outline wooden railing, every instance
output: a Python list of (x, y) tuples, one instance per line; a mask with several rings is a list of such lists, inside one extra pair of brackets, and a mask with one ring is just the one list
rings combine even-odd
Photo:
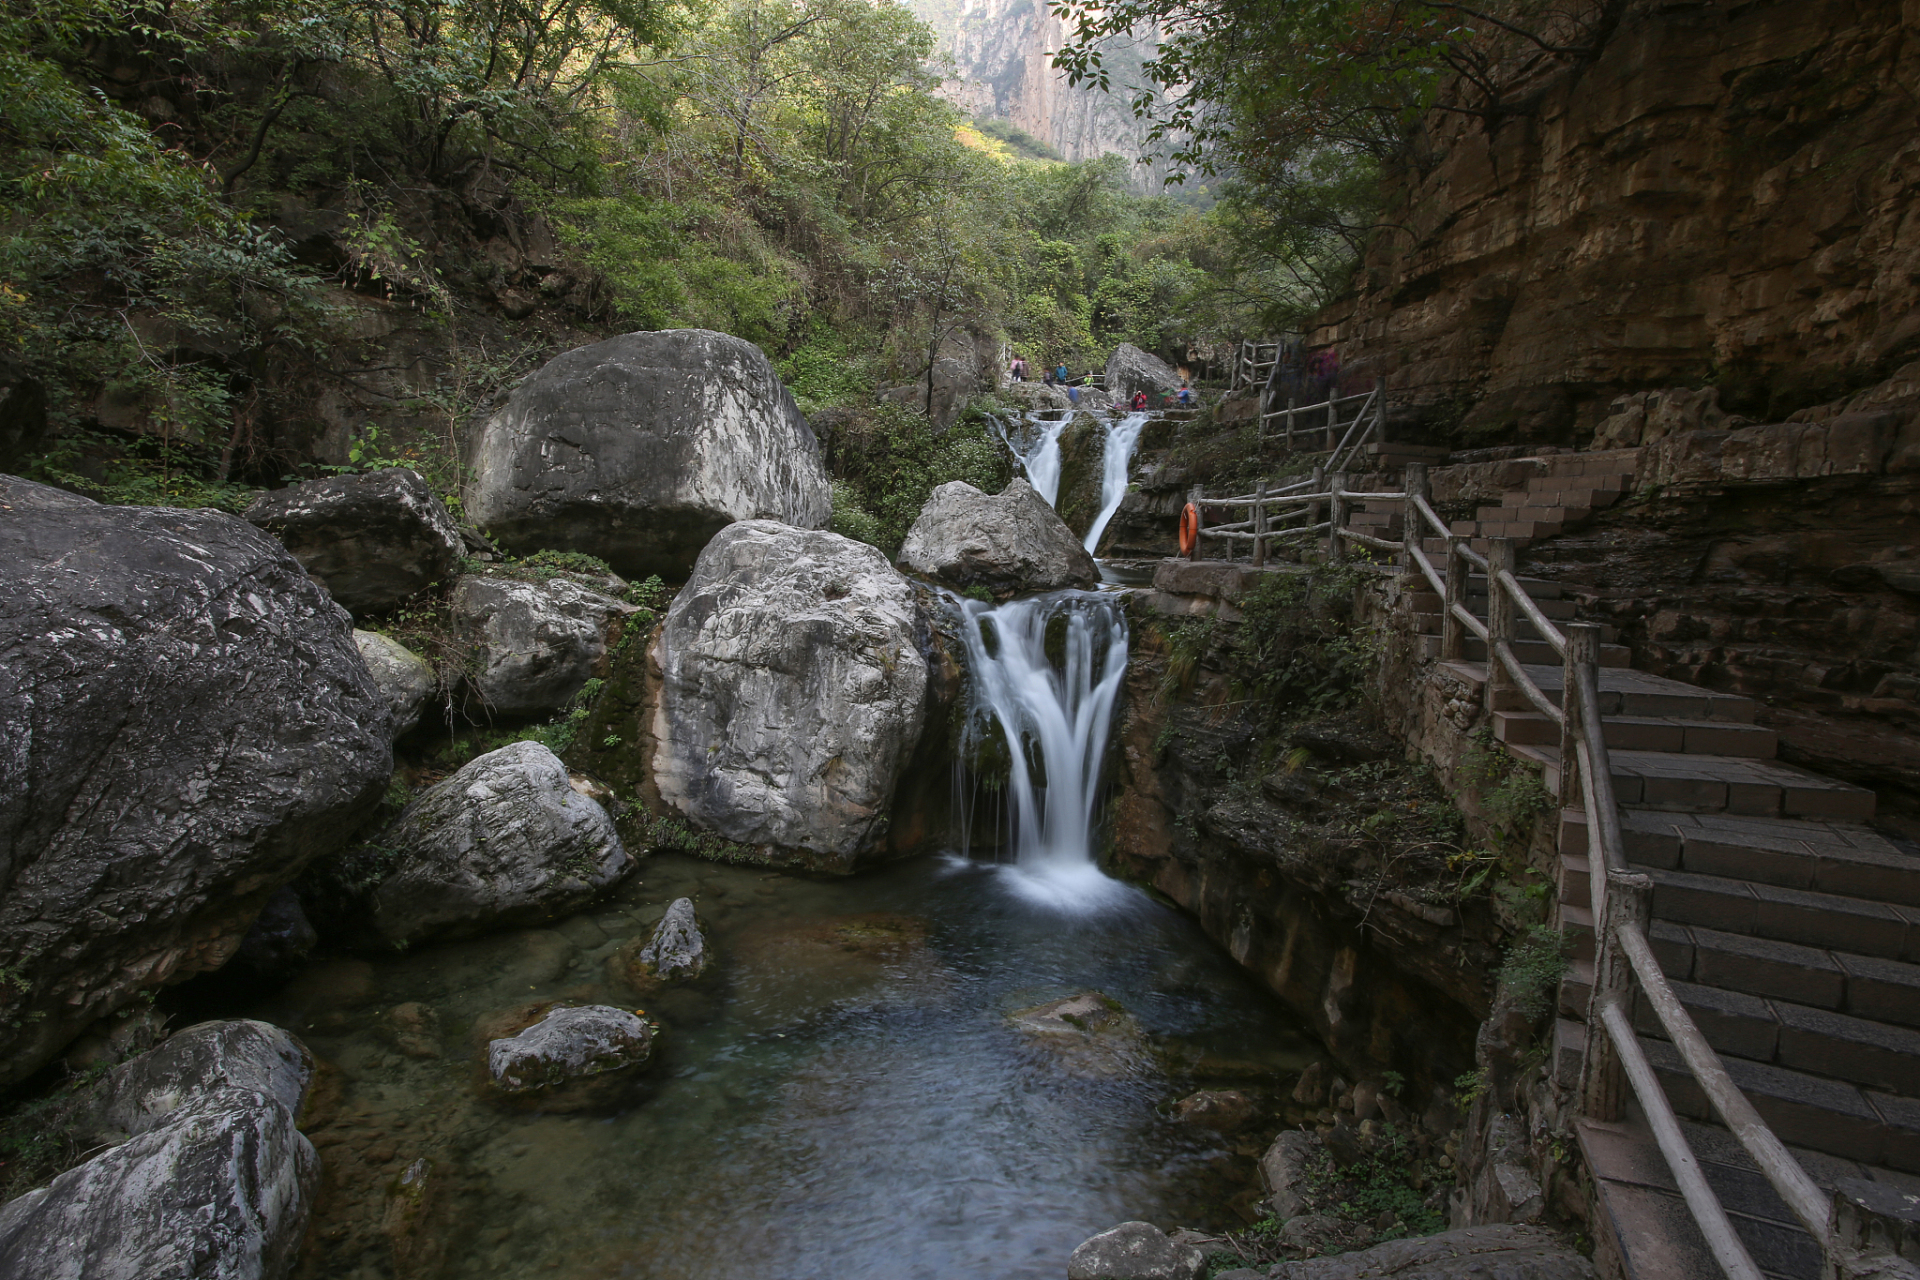
[[(1823, 1277), (1841, 1277), (1862, 1244), (1840, 1238), (1832, 1198), (1823, 1193), (1740, 1091), (1662, 973), (1648, 939), (1652, 880), (1628, 865), (1599, 700), (1599, 631), (1594, 623), (1568, 623), (1563, 629), (1545, 616), (1515, 576), (1516, 551), (1510, 538), (1490, 539), (1485, 556), (1472, 549), (1433, 509), (1425, 466), (1407, 465), (1403, 492), (1348, 492), (1345, 474), (1316, 469), (1312, 481), (1236, 497), (1207, 498), (1197, 486), (1191, 496), (1203, 538), (1251, 542), (1253, 564), (1264, 564), (1270, 543), (1324, 534), (1327, 559), (1344, 561), (1350, 544), (1395, 555), (1394, 571), (1421, 578), (1443, 602), (1440, 658), (1463, 660), (1469, 634), (1487, 645), (1487, 710), (1512, 689), (1561, 729), (1559, 804), (1583, 808), (1587, 831), (1595, 939), (1595, 965), (1578, 1099), (1579, 1114), (1600, 1121), (1618, 1121), (1629, 1089), (1638, 1101), (1694, 1220), (1720, 1268), (1730, 1280), (1761, 1280), (1761, 1274), (1708, 1183), (1632, 1026), (1635, 981), (1695, 1081), (1775, 1190), (1823, 1250)], [(1513, 647), (1523, 617), (1563, 661), (1562, 690), (1557, 703), (1532, 678)], [(1401, 501), (1403, 538), (1397, 542), (1343, 527), (1349, 501)], [(1486, 577), (1487, 617), (1481, 619), (1469, 608), (1468, 578), (1476, 570)], [(1442, 571), (1420, 545), (1428, 530), (1446, 542)], [(1247, 509), (1245, 520), (1205, 527), (1208, 510)]]
[(1281, 343), (1259, 343), (1244, 339), (1236, 348), (1229, 376), (1229, 392), (1258, 383), (1264, 384), (1277, 365)]

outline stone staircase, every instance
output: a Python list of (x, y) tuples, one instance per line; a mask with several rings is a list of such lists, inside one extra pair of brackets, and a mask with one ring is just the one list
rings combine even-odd
[[(1920, 1205), (1920, 860), (1866, 826), (1876, 810), (1872, 792), (1778, 761), (1775, 734), (1756, 724), (1753, 701), (1626, 668), (1620, 649), (1600, 673), (1602, 713), (1630, 861), (1653, 879), (1651, 942), (1677, 994), (1757, 1109), (1822, 1187), (1891, 1199), (1916, 1221)], [(1618, 1125), (1580, 1121), (1580, 1140), (1601, 1209), (1594, 1233), (1636, 1280), (1719, 1275), (1643, 1120), (1633, 1111)], [(1643, 1001), (1634, 1012), (1644, 1048), (1707, 1171), (1759, 1265), (1782, 1280), (1815, 1280), (1820, 1252), (1729, 1135), (1715, 1126), (1706, 1100)], [(1593, 969), (1593, 934), (1584, 810), (1569, 807), (1560, 816), (1559, 925), (1574, 949), (1560, 992), (1554, 1067), (1563, 1084), (1577, 1083)], [(1559, 729), (1514, 690), (1505, 688), (1492, 706), (1493, 732), (1515, 757), (1538, 766), (1549, 793), (1560, 794)], [(1546, 696), (1558, 700), (1563, 669), (1545, 644), (1519, 655)], [(1417, 591), (1413, 606), (1429, 647), (1438, 648), (1439, 597)], [(1556, 584), (1522, 580), (1549, 617), (1573, 616)], [(1478, 692), (1486, 687), (1487, 661), (1480, 655), (1443, 666)], [(1525, 515), (1505, 524), (1552, 525)], [(1618, 493), (1620, 489), (1563, 490), (1559, 493)]]
[[(1505, 492), (1500, 505), (1478, 507), (1475, 519), (1451, 521), (1451, 533), (1468, 539), (1468, 545), (1484, 555), (1492, 537), (1512, 537), (1517, 548), (1562, 533), (1591, 517), (1598, 510), (1611, 505), (1631, 490), (1640, 450), (1624, 450), (1552, 455), (1544, 458), (1546, 473), (1529, 478), (1523, 487)], [(1402, 507), (1398, 501), (1362, 500), (1346, 521), (1349, 528), (1395, 541), (1402, 536)], [(1407, 461), (1431, 461), (1435, 459), (1386, 451), (1393, 449), (1408, 450), (1413, 446), (1381, 446), (1377, 459), (1384, 466), (1401, 466)], [(1445, 552), (1445, 539), (1429, 536), (1421, 545), (1431, 558)]]

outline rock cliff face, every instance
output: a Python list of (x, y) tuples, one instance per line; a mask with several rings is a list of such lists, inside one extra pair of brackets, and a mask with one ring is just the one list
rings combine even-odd
[[(1075, 162), (1114, 152), (1133, 158), (1141, 152), (1145, 131), (1132, 115), (1122, 94), (1072, 88), (1050, 62), (1067, 37), (1065, 24), (1038, 0), (918, 0), (910, 7), (937, 30), (944, 51), (953, 57), (960, 79), (948, 86), (948, 95), (968, 113), (1007, 119)], [(1138, 62), (1123, 50), (1116, 61), (1124, 72)]]
[(1717, 383), (1723, 409), (1769, 421), (1883, 378), (1920, 346), (1920, 240), (1910, 215), (1920, 171), (1910, 89), (1920, 71), (1920, 40), (1896, 0), (1817, 0), (1737, 6), (1633, 0), (1593, 63), (1560, 73), (1529, 110), (1486, 132), (1464, 118), (1432, 124), (1430, 167), (1401, 175), (1404, 233), (1384, 238), (1364, 263), (1356, 296), (1322, 314), (1314, 339), (1339, 344), (1349, 373), (1382, 376), (1412, 418), (1486, 440), (1572, 441), (1591, 431), (1618, 390)]

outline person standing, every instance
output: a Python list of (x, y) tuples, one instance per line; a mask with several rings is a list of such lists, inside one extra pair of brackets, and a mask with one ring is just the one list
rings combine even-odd
[(1025, 382), (1027, 377), (1027, 365), (1024, 359), (1018, 355), (1014, 355), (1009, 373), (1013, 382)]
[(1054, 375), (1057, 382), (1061, 385), (1069, 385), (1069, 380), (1067, 366), (1062, 362), (1056, 366)]
[(1132, 409), (1136, 412), (1145, 412), (1149, 406), (1149, 398), (1146, 390), (1140, 390), (1134, 395), (1131, 402)]

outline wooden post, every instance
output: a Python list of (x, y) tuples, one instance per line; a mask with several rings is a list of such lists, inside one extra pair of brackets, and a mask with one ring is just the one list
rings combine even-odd
[(1345, 515), (1345, 504), (1343, 494), (1348, 479), (1343, 471), (1332, 476), (1329, 507), (1328, 558), (1335, 563), (1343, 563), (1347, 557), (1346, 542), (1341, 536)]
[(1424, 530), (1424, 523), (1417, 500), (1427, 498), (1431, 491), (1426, 464), (1410, 463), (1404, 467), (1404, 487), (1406, 499), (1403, 505), (1403, 531), (1401, 565), (1403, 574), (1411, 576), (1419, 573), (1415, 555)]
[(1651, 880), (1643, 873), (1611, 869), (1606, 877), (1607, 893), (1594, 910), (1595, 948), (1594, 976), (1587, 1016), (1587, 1038), (1580, 1083), (1580, 1114), (1602, 1122), (1618, 1122), (1624, 1108), (1627, 1086), (1619, 1060), (1601, 1016), (1608, 1005), (1617, 1005), (1630, 1015), (1633, 996), (1632, 966), (1617, 940), (1616, 928), (1629, 920), (1645, 932), (1650, 920)]
[(1286, 449), (1290, 454), (1294, 449), (1295, 425), (1294, 420), (1296, 399), (1296, 395), (1290, 394), (1288, 398), (1286, 421)]
[(1189, 556), (1189, 560), (1198, 560), (1201, 556), (1201, 540), (1199, 533), (1204, 529), (1205, 517), (1205, 509), (1201, 501), (1203, 494), (1203, 487), (1195, 483), (1189, 491), (1189, 502), (1193, 505), (1195, 513), (1196, 534), (1193, 550)]
[(1468, 601), (1467, 580), (1469, 564), (1461, 549), (1466, 540), (1457, 535), (1448, 534), (1445, 556), (1445, 592), (1441, 624), (1441, 660), (1446, 661), (1462, 661), (1466, 655), (1467, 628), (1454, 612), (1454, 606), (1466, 607)]
[(1562, 711), (1566, 718), (1560, 742), (1561, 778), (1559, 802), (1562, 807), (1577, 806), (1583, 804), (1583, 788), (1578, 762), (1577, 748), (1584, 730), (1577, 687), (1584, 671), (1597, 669), (1600, 627), (1593, 623), (1570, 623), (1565, 626), (1566, 646), (1563, 669)]
[[(1324, 464), (1316, 464), (1312, 471), (1310, 492), (1316, 494), (1323, 492), (1327, 486)], [(1316, 525), (1322, 522), (1324, 510), (1323, 500), (1315, 499), (1309, 506), (1308, 525)]]
[(1266, 508), (1267, 490), (1266, 482), (1262, 479), (1256, 486), (1252, 516), (1252, 531), (1255, 537), (1252, 543), (1251, 564), (1257, 567), (1266, 565), (1266, 552), (1267, 512)]
[(1516, 562), (1515, 549), (1511, 538), (1499, 537), (1491, 540), (1488, 552), (1487, 590), (1488, 610), (1487, 624), (1488, 632), (1487, 648), (1488, 678), (1486, 688), (1488, 713), (1499, 709), (1497, 693), (1511, 686), (1512, 682), (1496, 652), (1497, 645), (1504, 640), (1510, 646), (1514, 638), (1516, 608), (1499, 581), (1501, 571), (1511, 572)]

